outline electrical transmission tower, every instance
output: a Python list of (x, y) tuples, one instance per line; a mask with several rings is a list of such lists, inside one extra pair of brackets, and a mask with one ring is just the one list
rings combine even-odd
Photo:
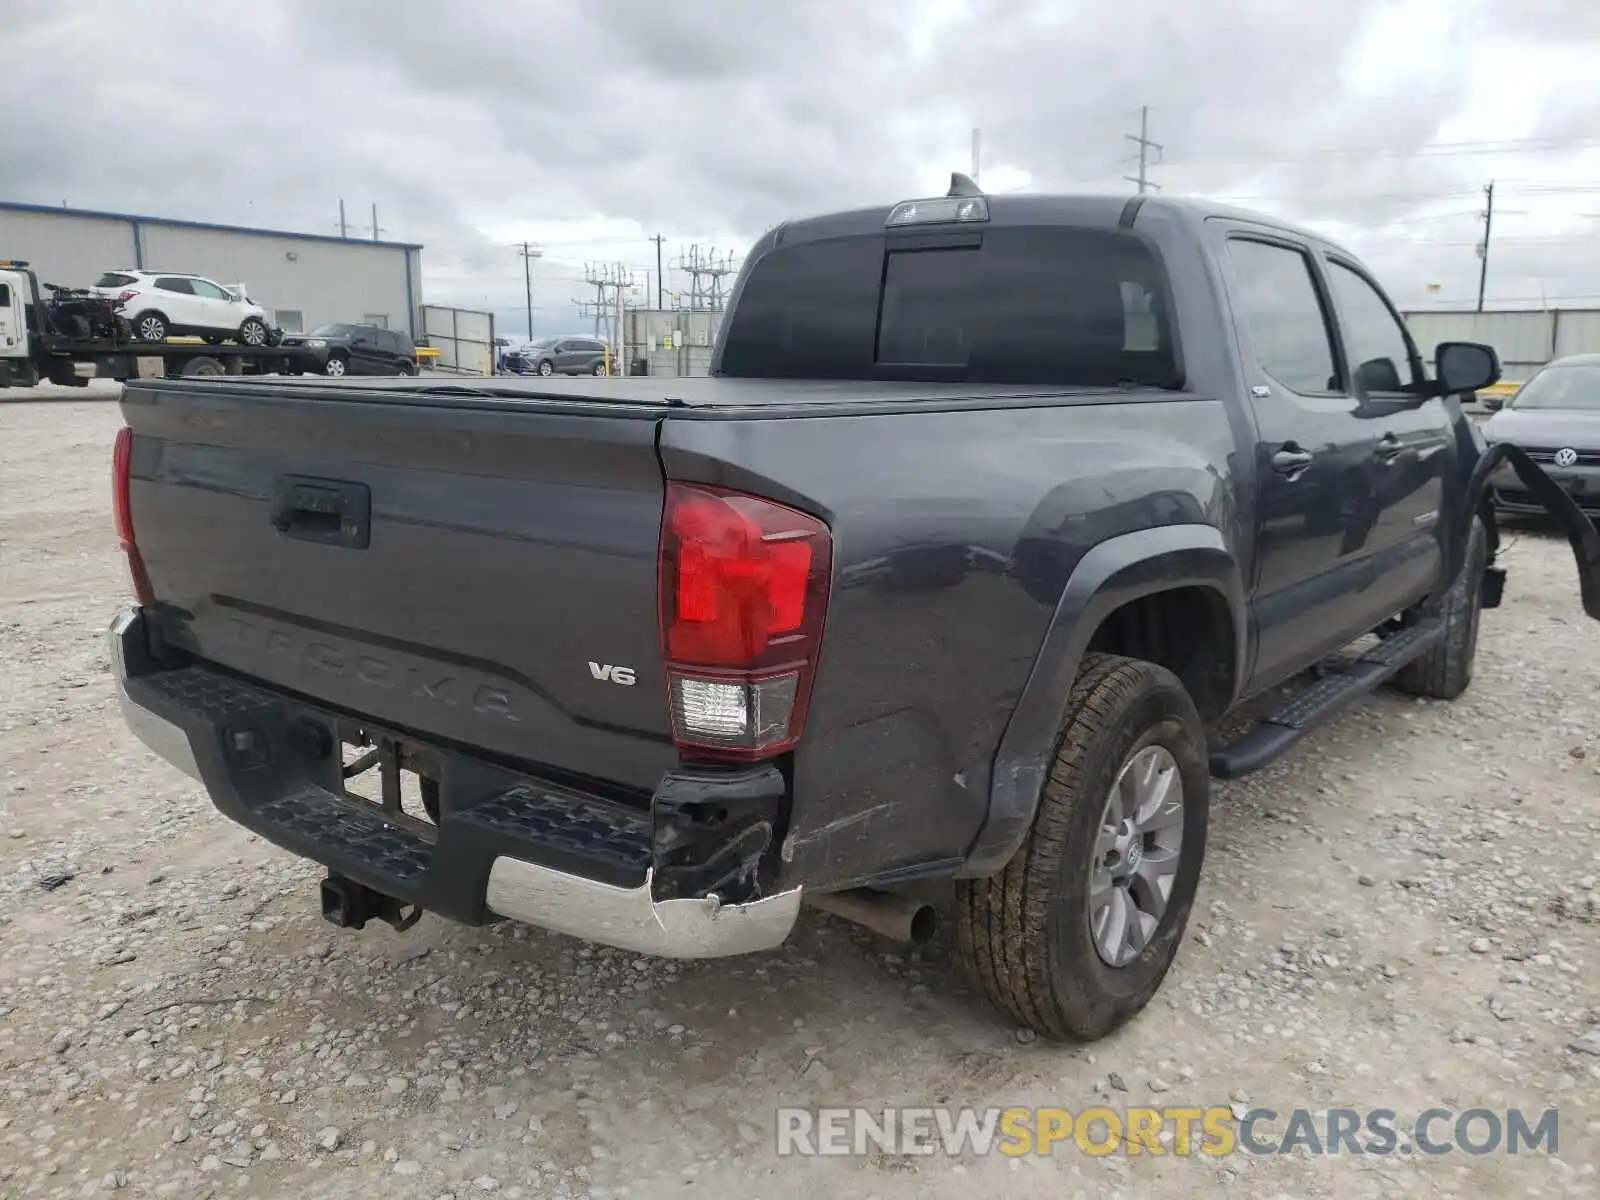
[[(1159, 185), (1148, 180), (1148, 166), (1157, 165), (1162, 161), (1163, 146), (1149, 139), (1149, 105), (1141, 107), (1140, 131), (1137, 135), (1129, 134), (1125, 135), (1126, 139), (1134, 143), (1138, 148), (1138, 176), (1124, 175), (1124, 179), (1136, 183), (1139, 192), (1143, 193), (1150, 189), (1160, 190)], [(1156, 157), (1151, 158), (1152, 151)]]
[(593, 301), (574, 301), (583, 317), (593, 317), (594, 337), (605, 340), (620, 356), (624, 334), (622, 313), (624, 297), (637, 286), (631, 271), (624, 264), (585, 264), (585, 282), (596, 290)]
[(722, 311), (725, 301), (723, 278), (738, 271), (734, 255), (722, 253), (713, 249), (703, 250), (696, 244), (690, 247), (687, 254), (680, 256), (676, 266), (691, 277), (688, 307), (693, 310)]

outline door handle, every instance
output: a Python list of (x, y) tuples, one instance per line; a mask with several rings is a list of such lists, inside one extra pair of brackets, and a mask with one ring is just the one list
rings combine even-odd
[(1374, 456), (1385, 466), (1393, 465), (1403, 457), (1408, 458), (1416, 457), (1415, 452), (1405, 447), (1391, 431), (1379, 439), (1374, 451)]
[(1298, 477), (1313, 461), (1313, 453), (1297, 448), (1292, 442), (1272, 454), (1271, 462), (1274, 470), (1291, 478)]

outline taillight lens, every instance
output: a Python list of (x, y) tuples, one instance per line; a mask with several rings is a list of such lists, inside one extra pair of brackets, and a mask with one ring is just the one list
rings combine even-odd
[(119, 305), (124, 304), (138, 295), (138, 291), (134, 290), (124, 290), (118, 296), (116, 302)]
[(114, 445), (113, 462), (113, 502), (116, 533), (127, 560), (135, 595), (141, 606), (151, 606), (154, 602), (153, 591), (136, 540), (131, 511), (130, 494), (132, 438), (131, 429), (124, 427), (118, 431)]
[(750, 760), (770, 757), (794, 746), (802, 733), (824, 625), (830, 585), (831, 538), (827, 525), (813, 516), (756, 496), (708, 485), (668, 483), (661, 541), (659, 579), (660, 616), (675, 740), (681, 748), (718, 757)]

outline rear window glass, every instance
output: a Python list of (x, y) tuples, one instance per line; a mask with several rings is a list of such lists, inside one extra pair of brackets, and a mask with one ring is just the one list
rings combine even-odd
[(1151, 250), (1134, 235), (1100, 228), (985, 228), (979, 245), (929, 246), (927, 238), (900, 250), (881, 235), (779, 247), (752, 266), (728, 323), (721, 366), (725, 375), (803, 378), (889, 378), (1026, 383), (1065, 386), (1109, 386), (1125, 382), (1174, 388), (1180, 383), (1163, 271)]
[(100, 277), (95, 286), (104, 288), (115, 287), (123, 287), (136, 282), (134, 277), (123, 273), (113, 272), (107, 272)]

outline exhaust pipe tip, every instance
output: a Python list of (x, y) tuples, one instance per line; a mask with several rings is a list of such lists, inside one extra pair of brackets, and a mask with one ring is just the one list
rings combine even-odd
[(891, 940), (918, 947), (927, 945), (937, 933), (939, 922), (937, 910), (929, 903), (900, 895), (861, 888), (803, 897), (811, 906), (869, 929)]

